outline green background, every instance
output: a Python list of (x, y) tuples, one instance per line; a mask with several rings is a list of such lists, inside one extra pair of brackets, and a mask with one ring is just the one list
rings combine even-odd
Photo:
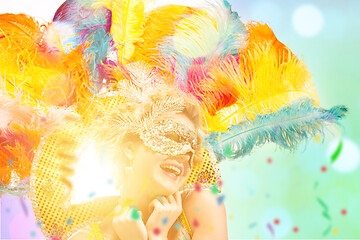
[[(299, 57), (305, 60), (311, 73), (323, 108), (329, 108), (335, 105), (346, 105), (349, 109), (349, 113), (338, 128), (328, 129), (325, 139), (313, 139), (303, 144), (294, 152), (288, 152), (270, 144), (256, 149), (252, 155), (232, 162), (225, 162), (220, 164), (223, 181), (223, 192), (226, 206), (230, 239), (360, 239), (360, 186), (359, 147), (360, 128), (358, 124), (360, 103), (359, 91), (360, 87), (359, 59), (360, 49), (360, 0), (344, 1), (326, 0), (302, 1), (268, 0), (264, 1), (232, 0), (233, 9), (237, 11), (244, 21), (253, 20), (267, 23), (274, 31), (279, 40), (288, 46)], [(338, 149), (339, 155), (331, 163), (331, 155)], [(308, 12), (303, 9), (317, 10)]]

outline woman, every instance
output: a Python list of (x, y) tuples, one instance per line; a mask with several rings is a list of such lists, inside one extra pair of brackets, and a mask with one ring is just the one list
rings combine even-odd
[[(186, 184), (198, 182), (196, 176), (204, 183), (208, 183), (208, 172), (204, 170), (194, 176), (189, 170), (198, 170), (196, 164), (191, 167), (192, 154), (205, 151), (193, 144), (193, 133), (198, 136), (199, 123), (189, 114), (198, 112), (187, 108), (185, 103), (191, 102), (188, 98), (159, 83), (158, 70), (167, 82), (181, 91), (192, 94), (201, 105), (206, 133), (205, 142), (212, 146), (220, 161), (227, 158), (236, 159), (251, 153), (254, 148), (268, 142), (273, 142), (285, 148), (294, 148), (298, 142), (321, 133), (324, 126), (338, 122), (347, 111), (346, 107), (336, 106), (329, 110), (321, 109), (310, 75), (304, 63), (275, 37), (271, 29), (265, 24), (250, 22), (245, 26), (226, 1), (219, 0), (202, 8), (192, 8), (176, 5), (168, 5), (153, 9), (142, 1), (132, 0), (87, 1), (81, 0), (67, 0), (55, 13), (54, 22), (43, 28), (31, 18), (24, 15), (1, 15), (0, 53), (5, 64), (0, 64), (0, 72), (5, 79), (16, 79), (6, 85), (10, 92), (18, 90), (24, 91), (22, 102), (11, 105), (6, 102), (0, 106), (10, 116), (3, 135), (1, 154), (12, 161), (4, 161), (5, 191), (16, 193), (10, 183), (25, 179), (31, 174), (30, 193), (35, 214), (40, 226), (47, 238), (67, 236), (78, 227), (84, 227), (71, 238), (83, 239), (97, 233), (111, 239), (175, 238), (187, 231), (192, 239), (226, 239), (225, 208), (216, 196), (209, 192)], [(72, 172), (76, 144), (80, 146), (89, 125), (99, 129), (101, 139), (112, 149), (119, 149), (109, 159), (119, 164), (117, 178), (122, 186), (121, 200), (113, 214), (104, 215), (106, 211), (93, 211), (89, 205), (99, 210), (101, 206), (113, 209), (112, 199), (72, 208), (67, 205), (64, 189), (71, 189), (71, 182), (68, 178)], [(12, 108), (20, 104), (34, 106), (40, 104), (47, 111), (53, 106), (74, 107), (85, 123), (62, 129), (40, 144), (44, 122), (52, 119), (51, 115), (46, 118), (34, 111)], [(109, 92), (103, 99), (119, 97), (121, 104), (110, 104), (99, 107), (99, 111), (89, 111), (89, 106), (101, 101), (97, 94), (108, 87), (111, 81), (119, 81), (119, 86), (114, 93)], [(126, 75), (113, 66), (142, 61), (158, 69), (148, 72), (144, 67), (133, 65)], [(34, 130), (36, 137), (27, 139), (28, 129)], [(138, 213), (132, 207), (140, 211), (143, 218), (137, 219)], [(11, 127), (14, 118), (19, 126)], [(93, 118), (103, 122), (94, 125)], [(19, 112), (24, 113), (20, 119)]]
[[(121, 190), (120, 195), (120, 202), (111, 215), (115, 213), (115, 217), (106, 217), (99, 226), (106, 239), (183, 239), (192, 235), (192, 239), (227, 239), (226, 217), (224, 205), (217, 202), (217, 195), (207, 191), (194, 191), (182, 189), (185, 181), (190, 175), (193, 165), (199, 165), (201, 160), (199, 155), (201, 144), (201, 113), (196, 100), (164, 82), (160, 76), (151, 72), (148, 67), (138, 63), (132, 63), (127, 66), (132, 81), (122, 80), (117, 87), (117, 97), (126, 99), (123, 108), (116, 113), (103, 117), (99, 137), (107, 151), (112, 153), (112, 161), (116, 169), (114, 178)], [(85, 239), (93, 229), (89, 226), (73, 235), (70, 239)], [(187, 233), (180, 217), (183, 211), (190, 225), (192, 233)], [(145, 83), (150, 80), (140, 75), (151, 76), (153, 84)], [(140, 213), (141, 218), (131, 217)]]

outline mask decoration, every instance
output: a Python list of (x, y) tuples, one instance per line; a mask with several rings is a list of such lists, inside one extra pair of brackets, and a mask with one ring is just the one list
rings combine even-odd
[(180, 123), (173, 120), (164, 120), (154, 124), (154, 126), (141, 133), (140, 137), (143, 141), (145, 145), (152, 149), (153, 151), (161, 153), (167, 155), (174, 156), (184, 154), (191, 152), (193, 155), (197, 148), (198, 150), (197, 141), (197, 134), (185, 125)]

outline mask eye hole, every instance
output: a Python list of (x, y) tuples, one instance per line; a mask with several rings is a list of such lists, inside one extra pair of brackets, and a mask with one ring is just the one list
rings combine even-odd
[(176, 133), (172, 131), (171, 132), (167, 132), (165, 135), (165, 137), (176, 142), (180, 142), (180, 140), (181, 140), (179, 135)]

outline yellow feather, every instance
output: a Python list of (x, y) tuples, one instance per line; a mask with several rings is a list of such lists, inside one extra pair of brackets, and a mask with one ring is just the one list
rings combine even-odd
[(108, 8), (112, 11), (112, 19), (111, 34), (113, 35), (113, 39), (116, 44), (119, 60), (124, 63), (128, 61), (134, 53), (135, 48), (134, 43), (141, 41), (140, 37), (144, 31), (143, 23), (144, 25), (144, 5), (143, 1), (139, 0), (103, 0), (92, 6), (96, 6), (103, 5)]
[(167, 5), (155, 9), (148, 13), (147, 14), (145, 20), (145, 29), (140, 42), (135, 43), (135, 52), (131, 60), (136, 61), (143, 61), (149, 63), (154, 63), (158, 54), (157, 46), (160, 44), (163, 39), (174, 34), (177, 28), (177, 24), (182, 20), (188, 16), (193, 14), (197, 11), (192, 8), (184, 6), (174, 5)]
[[(203, 84), (205, 89), (216, 89), (222, 87), (231, 86), (232, 92), (238, 100), (234, 105), (222, 109), (214, 115), (210, 115), (204, 108), (204, 113), (206, 118), (206, 122), (209, 127), (210, 131), (221, 131), (226, 130), (229, 126), (248, 119), (253, 119), (256, 114), (273, 112), (292, 101), (304, 97), (309, 97), (318, 101), (318, 99), (314, 84), (311, 81), (311, 76), (307, 69), (306, 65), (294, 55), (288, 55), (287, 61), (280, 62), (277, 49), (272, 44), (258, 44), (240, 56), (240, 61), (234, 59), (219, 66), (214, 66), (210, 71), (209, 75), (212, 79), (205, 79)], [(208, 100), (209, 96), (204, 95), (204, 101)]]

